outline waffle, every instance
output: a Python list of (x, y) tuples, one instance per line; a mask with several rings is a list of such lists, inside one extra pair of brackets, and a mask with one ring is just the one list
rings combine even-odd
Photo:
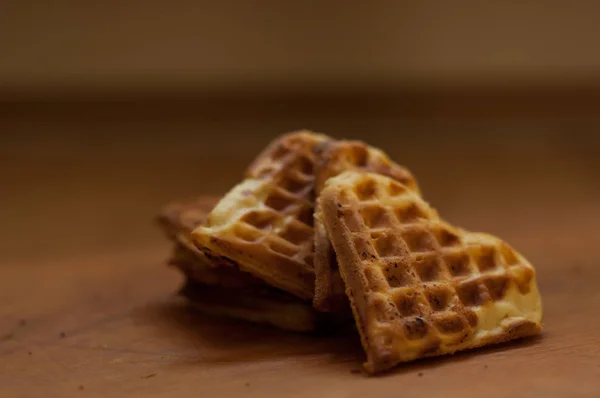
[[(385, 153), (360, 141), (330, 141), (320, 146), (317, 151), (316, 180), (316, 191), (318, 196), (329, 179), (340, 174), (345, 171), (354, 170), (368, 171), (388, 176), (402, 183), (414, 191), (419, 192), (416, 180), (407, 169), (391, 161)], [(324, 227), (319, 208), (315, 215), (315, 261), (314, 265), (315, 273), (315, 296), (312, 304), (320, 311), (339, 313), (349, 312), (349, 307), (344, 284), (339, 273), (335, 254)]]
[(257, 323), (269, 324), (283, 329), (295, 331), (313, 331), (316, 327), (317, 317), (311, 306), (285, 292), (279, 291), (269, 286), (262, 280), (232, 267), (214, 267), (207, 264), (204, 254), (189, 243), (189, 233), (204, 221), (218, 199), (208, 197), (201, 197), (194, 200), (175, 202), (165, 207), (157, 219), (169, 238), (175, 242), (174, 252), (168, 264), (179, 268), (186, 277), (186, 282), (181, 292), (194, 308), (209, 314), (237, 318)]
[(224, 317), (244, 320), (255, 323), (271, 325), (286, 330), (301, 332), (311, 332), (317, 328), (318, 319), (317, 314), (311, 306), (292, 296), (268, 287), (262, 288), (253, 288), (229, 289), (218, 286), (204, 284), (188, 279), (179, 293), (185, 297), (193, 308), (203, 313)]
[(186, 246), (179, 244), (175, 244), (171, 256), (168, 261), (168, 265), (176, 268), (181, 271), (185, 278), (205, 285), (216, 286), (229, 289), (237, 289), (251, 287), (266, 287), (268, 286), (260, 279), (231, 267), (214, 267), (206, 263), (197, 251), (192, 251)]
[(535, 271), (528, 261), (501, 240), (487, 234), (471, 233), (454, 227), (440, 219), (437, 213), (419, 195), (402, 184), (380, 175), (368, 173), (346, 172), (328, 181), (319, 199), (325, 226), (336, 252), (342, 277), (346, 284), (354, 315), (367, 356), (365, 368), (370, 373), (384, 371), (401, 362), (497, 343), (537, 333), (541, 330), (541, 299), (536, 285)]
[(205, 284), (231, 288), (237, 288), (251, 286), (266, 286), (263, 281), (249, 274), (241, 272), (235, 267), (217, 267), (211, 266), (208, 259), (190, 242), (189, 235), (194, 229), (205, 222), (208, 215), (218, 201), (219, 198), (204, 196), (193, 199), (174, 202), (166, 206), (156, 219), (169, 239), (175, 242), (173, 253), (168, 263), (177, 268), (189, 279)]
[(415, 178), (406, 168), (401, 166), (394, 162), (380, 149), (370, 146), (363, 142), (359, 141), (346, 141), (342, 140), (336, 141), (331, 140), (322, 144), (315, 148), (315, 152), (317, 156), (317, 162), (315, 172), (316, 176), (315, 187), (318, 196), (329, 179), (338, 175), (346, 171), (360, 171), (371, 172), (384, 175), (394, 179), (398, 181), (417, 192), (419, 191)]
[(328, 141), (328, 137), (308, 132), (298, 132), (282, 136), (271, 144), (248, 169), (245, 180), (231, 190), (217, 205), (209, 215), (206, 224), (195, 229), (191, 236), (194, 244), (211, 262), (228, 262), (238, 265), (240, 269), (266, 281), (270, 285), (291, 293), (304, 300), (312, 300), (314, 293), (313, 253), (314, 249), (313, 215), (314, 203), (314, 168), (316, 156), (313, 150), (319, 145)]

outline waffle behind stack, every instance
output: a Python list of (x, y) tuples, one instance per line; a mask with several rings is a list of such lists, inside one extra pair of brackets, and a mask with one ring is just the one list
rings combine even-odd
[(318, 145), (328, 141), (328, 137), (308, 132), (299, 132), (282, 136), (268, 147), (249, 168), (246, 179), (227, 194), (209, 215), (206, 224), (194, 230), (191, 237), (195, 244), (213, 263), (232, 262), (238, 265), (241, 270), (250, 273), (272, 285), (307, 301), (312, 300), (314, 292), (313, 250), (314, 242), (313, 222), (315, 170), (316, 155), (313, 151)]
[(189, 241), (191, 231), (204, 223), (208, 214), (218, 200), (208, 197), (201, 197), (193, 200), (175, 202), (165, 207), (158, 217), (158, 221), (167, 235), (175, 244), (169, 264), (180, 269), (187, 279), (180, 293), (188, 299), (193, 307), (207, 313), (247, 320), (252, 322), (269, 324), (287, 330), (307, 332), (314, 330), (317, 323), (317, 315), (311, 306), (289, 294), (269, 286), (260, 279), (240, 271), (235, 267), (219, 265), (210, 265), (203, 253), (195, 248)]
[[(415, 179), (407, 169), (390, 160), (384, 152), (359, 141), (330, 141), (318, 147), (316, 173), (316, 192), (318, 197), (329, 179), (349, 170), (372, 172), (388, 176), (404, 184), (411, 189), (418, 192), (419, 190)], [(315, 292), (313, 304), (319, 311), (343, 314), (347, 312), (349, 307), (344, 284), (339, 273), (335, 253), (331, 245), (322, 220), (322, 215), (318, 207), (315, 214)]]

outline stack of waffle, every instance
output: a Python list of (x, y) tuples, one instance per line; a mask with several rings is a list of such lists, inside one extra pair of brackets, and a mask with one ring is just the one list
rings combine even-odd
[(170, 264), (181, 270), (187, 280), (181, 292), (192, 305), (202, 311), (268, 324), (293, 331), (313, 331), (327, 319), (354, 318), (367, 358), (365, 369), (370, 373), (385, 371), (401, 362), (505, 341), (538, 333), (541, 327), (541, 302), (532, 265), (502, 240), (486, 234), (469, 232), (450, 225), (422, 198), (415, 179), (407, 169), (393, 162), (382, 151), (357, 141), (338, 141), (323, 135), (302, 131), (282, 136), (269, 145), (249, 167), (243, 180), (221, 199), (204, 198), (168, 205), (159, 216), (160, 223), (175, 246)]

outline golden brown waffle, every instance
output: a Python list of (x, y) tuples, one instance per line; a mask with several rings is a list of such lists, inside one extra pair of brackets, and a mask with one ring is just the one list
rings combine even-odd
[(314, 292), (313, 252), (314, 248), (313, 215), (314, 207), (314, 166), (317, 158), (313, 151), (318, 145), (328, 141), (328, 137), (308, 132), (298, 132), (282, 136), (270, 145), (248, 169), (246, 179), (230, 191), (218, 204), (208, 217), (206, 224), (195, 229), (191, 235), (194, 243), (213, 263), (230, 262), (238, 265), (241, 270), (253, 274), (273, 286), (289, 292), (304, 300), (312, 300)]
[(157, 219), (169, 238), (175, 242), (174, 252), (168, 263), (182, 271), (187, 280), (182, 292), (190, 301), (193, 307), (207, 313), (237, 318), (259, 323), (263, 323), (294, 331), (310, 331), (315, 329), (317, 317), (310, 305), (285, 292), (279, 291), (269, 286), (262, 280), (232, 267), (215, 267), (207, 265), (204, 255), (189, 242), (189, 233), (204, 222), (218, 199), (207, 197), (201, 197), (192, 200), (175, 202), (166, 206)]
[(536, 285), (534, 269), (528, 261), (498, 238), (484, 234), (470, 233), (454, 227), (440, 219), (436, 212), (416, 193), (404, 185), (384, 176), (368, 173), (347, 172), (329, 180), (319, 199), (327, 232), (335, 249), (341, 274), (346, 284), (355, 318), (367, 356), (366, 370), (372, 373), (386, 370), (400, 362), (501, 342), (537, 333), (541, 327), (541, 299)]
[[(415, 178), (407, 169), (390, 160), (386, 154), (377, 148), (371, 147), (360, 141), (330, 141), (318, 147), (318, 160), (316, 168), (316, 190), (317, 196), (324, 187), (327, 180), (346, 171), (352, 170), (372, 172), (388, 176), (404, 184), (415, 192), (419, 191)], [(344, 284), (339, 273), (337, 263), (334, 252), (322, 222), (322, 216), (318, 207), (315, 216), (315, 296), (312, 304), (320, 311), (339, 313), (347, 312), (349, 307)]]
[(236, 267), (215, 267), (210, 265), (204, 254), (191, 243), (189, 236), (192, 230), (205, 222), (208, 215), (218, 201), (218, 198), (201, 196), (197, 198), (173, 202), (166, 206), (157, 218), (159, 224), (165, 232), (168, 238), (175, 242), (173, 253), (168, 263), (177, 268), (187, 277), (201, 283), (230, 288), (237, 288), (249, 286), (267, 286), (263, 281), (247, 273), (240, 272)]

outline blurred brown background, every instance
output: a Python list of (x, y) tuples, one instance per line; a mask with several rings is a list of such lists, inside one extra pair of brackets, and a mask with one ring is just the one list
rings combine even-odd
[[(2, 180), (0, 253), (6, 258), (61, 256), (87, 250), (145, 244), (159, 237), (149, 224), (154, 211), (168, 199), (200, 193), (222, 193), (234, 184), (254, 154), (278, 133), (306, 127), (339, 137), (363, 139), (380, 146), (417, 173), (429, 199), (442, 210), (452, 210), (454, 201), (474, 212), (483, 211), (512, 215), (508, 208), (526, 200), (528, 213), (570, 191), (592, 202), (597, 191), (600, 109), (599, 3), (594, 1), (494, 2), (463, 1), (381, 2), (193, 2), (81, 2), (64, 0), (51, 3), (38, 1), (2, 2), (0, 6), (0, 176)], [(495, 225), (473, 222), (461, 214), (468, 227), (493, 230)], [(490, 196), (500, 203), (479, 200), (478, 195)]]
[(233, 1), (122, 1), (84, 2), (64, 0), (50, 3), (38, 1), (4, 1), (0, 15), (2, 62), (0, 66), (0, 81), (3, 88), (17, 91), (66, 90), (135, 90), (154, 92), (158, 89), (196, 91), (229, 89), (236, 92), (243, 89), (260, 91), (382, 89), (399, 88), (406, 85), (418, 88), (442, 85), (542, 85), (597, 84), (600, 55), (597, 50), (599, 4), (595, 1), (571, 1), (561, 0), (505, 2), (453, 1), (432, 0), (416, 2), (404, 1), (353, 2), (321, 1), (283, 2), (268, 0), (255, 2)]
[[(289, 386), (270, 384), (286, 354), (286, 374), (311, 377), (305, 388), (347, 390), (359, 396), (400, 385), (407, 394), (430, 388), (459, 392), (456, 382), (471, 374), (473, 395), (490, 394), (489, 386), (501, 384), (514, 395), (526, 390), (533, 396), (596, 394), (598, 335), (594, 320), (600, 305), (597, 236), (600, 219), (600, 1), (387, 1), (365, 2), (313, 1), (59, 1), (0, 1), (0, 302), (0, 387), (9, 396), (69, 396), (77, 389), (103, 396), (172, 396), (173, 392), (229, 391), (234, 396), (247, 386), (238, 357), (257, 383), (279, 397), (289, 393)], [(361, 384), (361, 378), (346, 379), (361, 355), (332, 341), (318, 345), (312, 340), (245, 328), (233, 329), (216, 322), (169, 320), (159, 311), (138, 309), (160, 303), (177, 288), (177, 274), (162, 267), (170, 246), (151, 222), (162, 205), (173, 199), (203, 194), (222, 194), (237, 182), (254, 155), (279, 133), (306, 128), (341, 138), (361, 139), (380, 147), (416, 174), (426, 198), (452, 223), (504, 237), (536, 265), (546, 311), (546, 331), (541, 344), (524, 344), (515, 356), (493, 351), (455, 362), (427, 362), (407, 369), (389, 384)], [(436, 384), (413, 377), (416, 369), (431, 372)], [(479, 364), (489, 359), (497, 368), (482, 376)], [(332, 358), (326, 349), (339, 350)]]

